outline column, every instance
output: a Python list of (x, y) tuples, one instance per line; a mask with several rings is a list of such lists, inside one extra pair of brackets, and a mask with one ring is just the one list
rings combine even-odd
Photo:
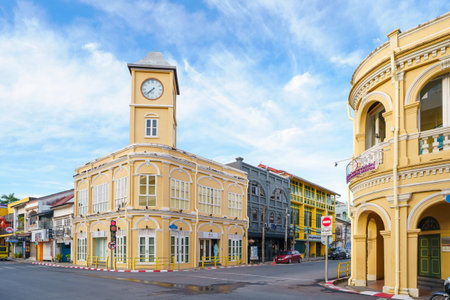
[(367, 266), (366, 261), (367, 260), (366, 253), (366, 247), (367, 239), (366, 235), (362, 234), (355, 234), (352, 238), (353, 242), (352, 243), (353, 252), (352, 263), (352, 280), (351, 285), (358, 286), (366, 286), (366, 270)]
[(384, 249), (384, 281), (383, 292), (388, 293), (393, 293), (395, 284), (395, 256), (393, 255), (394, 243), (391, 237), (391, 231), (380, 231), (380, 233), (383, 237)]
[(417, 264), (418, 258), (418, 236), (421, 230), (419, 229), (411, 229), (407, 231), (408, 241), (408, 279), (407, 286), (409, 294), (413, 297), (419, 297), (419, 290), (417, 286), (418, 262)]

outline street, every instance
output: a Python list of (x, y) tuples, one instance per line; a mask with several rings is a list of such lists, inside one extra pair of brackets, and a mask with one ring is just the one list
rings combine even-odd
[[(181, 297), (189, 299), (297, 299), (360, 299), (368, 296), (343, 293), (327, 289), (316, 284), (324, 279), (324, 261), (304, 262), (300, 264), (280, 265), (270, 265), (209, 270), (185, 271), (169, 273), (122, 273), (69, 269), (34, 265), (9, 261), (0, 263), (0, 277), (2, 281), (0, 285), (0, 299), (23, 299), (28, 296), (37, 299), (130, 299), (154, 297), (161, 299), (177, 299)], [(329, 279), (335, 278), (338, 261), (329, 261)]]

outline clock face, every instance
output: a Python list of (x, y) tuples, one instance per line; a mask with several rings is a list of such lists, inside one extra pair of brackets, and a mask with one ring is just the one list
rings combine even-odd
[(157, 99), (162, 95), (163, 91), (163, 87), (160, 81), (156, 79), (146, 79), (148, 80), (144, 81), (141, 87), (141, 91), (144, 96), (149, 99), (153, 100)]

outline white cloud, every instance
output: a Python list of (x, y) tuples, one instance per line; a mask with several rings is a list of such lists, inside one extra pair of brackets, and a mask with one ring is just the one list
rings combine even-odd
[(331, 62), (341, 66), (355, 67), (359, 65), (362, 61), (364, 58), (361, 50), (359, 50), (346, 54), (334, 55), (329, 58)]

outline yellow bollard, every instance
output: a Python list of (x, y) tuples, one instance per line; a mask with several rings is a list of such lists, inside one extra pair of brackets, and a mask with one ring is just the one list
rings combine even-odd
[(217, 264), (217, 260), (215, 255), (214, 257), (214, 266), (215, 268)]
[(173, 266), (173, 270), (175, 270), (175, 256), (172, 256), (173, 264), (172, 262)]
[(155, 270), (158, 270), (158, 257), (155, 257)]
[(117, 257), (115, 257), (114, 260), (114, 270), (118, 269), (117, 268)]
[(349, 276), (348, 272), (349, 274), (349, 269), (350, 261), (347, 261), (346, 272), (346, 276), (348, 277)]
[(338, 265), (338, 278), (339, 280), (339, 275), (341, 275), (341, 262), (339, 262)]
[(202, 256), (202, 269), (204, 269), (204, 256)]
[(106, 259), (106, 264), (105, 268), (108, 269), (109, 267), (109, 256), (107, 256)]
[(136, 258), (132, 257), (132, 270), (135, 270), (135, 259)]
[(90, 257), (88, 256), (87, 255), (86, 262), (86, 267), (90, 266), (89, 265), (89, 261)]
[(228, 256), (226, 256), (225, 259), (225, 264), (227, 268), (228, 266)]
[(95, 259), (95, 268), (98, 268), (98, 256), (96, 256)]

